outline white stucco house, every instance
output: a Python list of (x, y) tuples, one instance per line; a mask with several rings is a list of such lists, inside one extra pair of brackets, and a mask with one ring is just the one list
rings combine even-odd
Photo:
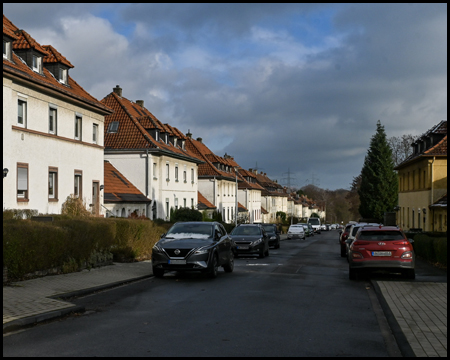
[(41, 45), (25, 31), (18, 28), (3, 15), (3, 209), (34, 210), (43, 214), (59, 214), (63, 203), (71, 194), (82, 199), (87, 209), (96, 215), (102, 215), (103, 195), (101, 189), (103, 182), (103, 132), (105, 115), (111, 114), (112, 110), (87, 93), (69, 74), (72, 64), (54, 48), (50, 45)]
[(161, 122), (145, 107), (143, 100), (132, 101), (122, 96), (122, 90), (118, 85), (100, 102), (114, 110), (114, 113), (105, 117), (105, 142), (104, 157), (143, 193), (150, 201), (144, 214), (151, 219), (162, 219), (169, 220), (171, 208), (175, 209), (183, 207), (197, 208), (198, 199), (198, 167), (203, 161), (186, 147), (186, 137), (177, 129)]
[(188, 133), (185, 146), (203, 160), (204, 162), (198, 166), (198, 185), (199, 191), (222, 215), (222, 220), (227, 223), (234, 223), (237, 206), (237, 184), (243, 182), (236, 172), (237, 164), (233, 166), (228, 159), (215, 155), (203, 142), (201, 138), (193, 139), (192, 134)]

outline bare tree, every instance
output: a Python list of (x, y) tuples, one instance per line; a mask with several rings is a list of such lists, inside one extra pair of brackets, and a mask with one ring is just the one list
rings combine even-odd
[(413, 150), (411, 146), (413, 142), (414, 142), (420, 137), (409, 134), (405, 134), (398, 137), (394, 136), (387, 139), (387, 141), (392, 150), (392, 158), (395, 166), (397, 166), (410, 156), (412, 154)]

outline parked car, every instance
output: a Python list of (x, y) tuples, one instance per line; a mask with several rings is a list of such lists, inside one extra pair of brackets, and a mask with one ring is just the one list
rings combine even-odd
[(311, 224), (314, 229), (315, 232), (317, 233), (321, 233), (321, 222), (319, 218), (311, 217), (310, 217), (307, 222)]
[(365, 225), (359, 229), (355, 238), (349, 249), (349, 279), (357, 279), (360, 270), (364, 269), (373, 270), (400, 271), (407, 279), (415, 279), (415, 256), (412, 244), (413, 240), (407, 238), (400, 228), (392, 226), (373, 226)]
[(354, 240), (359, 229), (364, 226), (378, 226), (382, 224), (376, 223), (368, 223), (360, 222), (362, 223), (357, 223), (352, 225), (349, 231), (348, 237), (345, 241), (345, 256), (347, 256), (347, 261), (348, 259), (348, 254), (349, 248), (351, 244)]
[(308, 225), (309, 230), (311, 234), (311, 236), (312, 236), (316, 235), (314, 234), (314, 230), (311, 224), (308, 223), (307, 225)]
[(295, 225), (302, 225), (304, 229), (305, 233), (306, 238), (307, 237), (312, 236), (314, 232), (313, 229), (311, 229), (309, 224), (305, 223), (299, 223)]
[(326, 231), (327, 229), (326, 225), (325, 224), (321, 224), (321, 231)]
[(273, 246), (276, 249), (280, 248), (280, 232), (276, 224), (262, 224), (262, 226), (266, 232), (269, 237), (269, 246)]
[(160, 240), (155, 244), (152, 250), (152, 260), (153, 274), (157, 277), (163, 277), (165, 271), (175, 270), (178, 271), (199, 271), (207, 273), (213, 278), (217, 277), (219, 267), (222, 266), (225, 272), (232, 272), (234, 268), (234, 244), (231, 237), (227, 233), (223, 226), (217, 222), (177, 222), (169, 229), (167, 233), (162, 235)]
[(261, 224), (240, 224), (231, 231), (230, 235), (236, 246), (235, 251), (235, 256), (242, 255), (259, 255), (260, 258), (264, 258), (265, 256), (269, 256), (269, 237)]
[(306, 237), (305, 231), (303, 227), (303, 225), (297, 224), (293, 225), (291, 225), (288, 230), (287, 237), (288, 239), (292, 239), (296, 238), (305, 239)]

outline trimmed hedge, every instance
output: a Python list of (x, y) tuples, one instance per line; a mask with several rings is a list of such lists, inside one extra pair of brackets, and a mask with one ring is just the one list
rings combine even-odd
[(7, 266), (9, 279), (17, 280), (22, 279), (26, 275), (38, 272), (63, 273), (73, 272), (78, 270), (112, 262), (113, 256), (115, 261), (136, 261), (150, 259), (153, 246), (167, 230), (168, 224), (156, 225), (151, 221), (117, 218), (104, 219), (100, 218), (77, 218), (71, 219), (66, 216), (54, 216), (54, 222), (43, 222), (27, 220), (3, 219), (3, 266)]
[(447, 267), (447, 237), (442, 233), (406, 233), (407, 237), (414, 239), (413, 247), (416, 255), (432, 263), (438, 263), (438, 264)]

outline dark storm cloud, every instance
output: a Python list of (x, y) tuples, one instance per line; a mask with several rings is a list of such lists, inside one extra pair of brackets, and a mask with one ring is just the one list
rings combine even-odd
[[(124, 88), (124, 96), (132, 100), (143, 99), (147, 108), (163, 121), (177, 127), (184, 133), (189, 129), (219, 155), (232, 154), (243, 168), (254, 168), (256, 163), (271, 177), (281, 179), (289, 167), (300, 187), (314, 173), (323, 188), (348, 188), (353, 178), (359, 174), (378, 119), (385, 127), (388, 137), (406, 134), (421, 134), (447, 116), (447, 4), (358, 4), (354, 5), (274, 4), (162, 4), (99, 5), (75, 4), (44, 5), (4, 4), (4, 14), (20, 27), (30, 31), (48, 28), (46, 36), (65, 34), (55, 38), (59, 49), (75, 66), (71, 73), (83, 87), (97, 97), (102, 98), (118, 83)], [(327, 13), (327, 20), (314, 22), (309, 15)], [(59, 19), (66, 17), (77, 19), (78, 23), (62, 23)], [(316, 45), (310, 39), (320, 40)]]

